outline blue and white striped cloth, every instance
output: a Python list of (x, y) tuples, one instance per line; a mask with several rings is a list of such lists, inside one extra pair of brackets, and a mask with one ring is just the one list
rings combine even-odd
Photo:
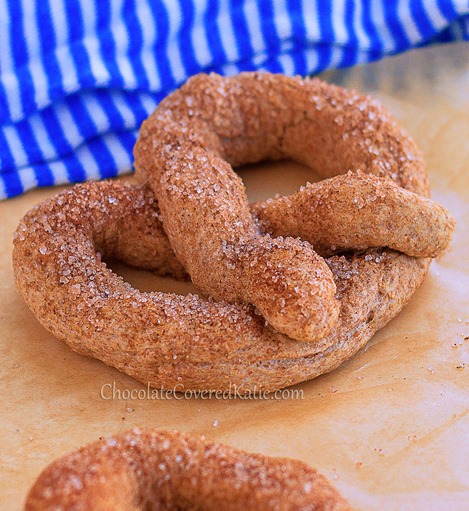
[(469, 0), (64, 0), (0, 0), (0, 198), (12, 197), (34, 187), (104, 178), (131, 171), (132, 151), (139, 126), (163, 97), (193, 74), (203, 71), (232, 75), (241, 71), (259, 69), (291, 75), (316, 73), (325, 69), (367, 62), (430, 43), (469, 39)]

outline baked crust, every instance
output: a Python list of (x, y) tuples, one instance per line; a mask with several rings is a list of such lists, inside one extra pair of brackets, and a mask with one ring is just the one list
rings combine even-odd
[(41, 474), (27, 497), (25, 511), (41, 511), (61, 509), (69, 511), (111, 511), (190, 510), (265, 511), (348, 511), (352, 509), (325, 477), (302, 461), (285, 458), (275, 458), (249, 453), (221, 444), (210, 442), (203, 437), (172, 432), (133, 429), (129, 432), (104, 439), (72, 452), (51, 464)]
[(153, 387), (236, 391), (243, 394), (260, 390), (271, 391), (309, 379), (335, 368), (355, 353), (406, 304), (422, 281), (430, 262), (429, 258), (416, 258), (388, 249), (378, 249), (325, 258), (337, 288), (336, 297), (340, 304), (340, 315), (333, 332), (316, 343), (295, 341), (273, 329), (252, 306), (213, 300), (194, 295), (183, 296), (158, 292), (146, 293), (138, 291), (106, 267), (102, 259), (114, 257), (134, 266), (181, 278), (186, 274), (176, 258), (160, 221), (158, 205), (151, 190), (119, 182), (106, 181), (78, 185), (47, 200), (30, 211), (19, 224), (14, 242), (13, 263), (17, 289), (43, 326), (79, 353), (96, 358)]
[[(332, 275), (324, 261), (310, 246), (296, 239), (266, 236), (260, 232), (250, 211), (243, 183), (231, 166), (287, 157), (311, 167), (323, 178), (361, 170), (376, 176), (374, 189), (364, 189), (359, 197), (354, 195), (357, 188), (345, 190), (342, 210), (325, 218), (334, 217), (336, 227), (344, 219), (342, 232), (360, 216), (362, 225), (372, 231), (380, 204), (370, 204), (384, 188), (389, 196), (391, 187), (378, 178), (386, 178), (409, 191), (428, 197), (429, 190), (424, 163), (414, 143), (383, 108), (369, 98), (319, 81), (262, 73), (242, 73), (238, 76), (227, 78), (214, 74), (195, 76), (163, 100), (142, 126), (134, 152), (136, 173), (148, 180), (158, 200), (164, 229), (177, 256), (198, 288), (215, 299), (252, 304), (276, 330), (300, 341), (318, 341), (332, 332), (338, 320), (340, 306), (335, 297), (336, 289)], [(350, 236), (357, 245), (340, 243), (341, 248), (367, 248), (371, 245), (353, 239), (354, 228)], [(274, 204), (269, 215), (280, 209), (288, 216), (285, 202)], [(300, 232), (289, 225), (281, 233), (298, 236)], [(319, 243), (321, 249), (339, 246), (326, 239)], [(381, 232), (381, 241), (390, 230), (394, 231), (402, 226), (394, 224), (393, 229)], [(331, 192), (333, 184), (326, 180), (322, 187)], [(367, 208), (360, 206), (364, 195), (369, 199)], [(425, 216), (421, 224), (430, 225), (432, 220)], [(331, 229), (319, 223), (320, 233)], [(375, 235), (386, 222), (375, 227)], [(412, 219), (408, 218), (405, 225), (411, 226)]]
[[(424, 163), (412, 140), (380, 105), (365, 97), (319, 81), (250, 72), (234, 78), (199, 75), (165, 99), (150, 118), (144, 122), (135, 148), (136, 168), (142, 180), (149, 181), (159, 200), (145, 184), (139, 188), (116, 182), (81, 184), (48, 200), (29, 212), (18, 227), (14, 244), (13, 265), (18, 290), (41, 323), (77, 352), (94, 357), (154, 387), (225, 391), (242, 394), (274, 390), (307, 380), (334, 369), (354, 354), (407, 303), (424, 278), (430, 259), (449, 243), (454, 222), (445, 209), (430, 200)], [(291, 196), (248, 206), (242, 182), (229, 166), (265, 158), (277, 158), (291, 156), (314, 168), (325, 180), (306, 187)], [(107, 269), (101, 258), (114, 257), (132, 265), (181, 278), (189, 274), (208, 294), (218, 281), (226, 300), (159, 293), (141, 293)], [(315, 320), (313, 342), (294, 341), (273, 326), (301, 334)], [(244, 295), (238, 302), (237, 290), (244, 286), (257, 294), (256, 309)], [(321, 258), (306, 240), (314, 242), (323, 256), (345, 248), (346, 253)], [(302, 240), (268, 234), (299, 236)], [(381, 247), (385, 243), (401, 251)]]

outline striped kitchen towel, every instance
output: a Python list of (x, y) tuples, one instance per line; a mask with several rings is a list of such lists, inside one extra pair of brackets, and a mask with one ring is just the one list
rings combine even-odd
[(469, 39), (469, 0), (63, 0), (0, 0), (0, 198), (12, 197), (32, 188), (115, 176), (131, 170), (133, 147), (139, 126), (163, 97), (193, 74), (212, 71), (231, 76), (241, 71), (259, 69), (291, 75), (316, 73), (325, 69), (367, 62), (430, 43)]

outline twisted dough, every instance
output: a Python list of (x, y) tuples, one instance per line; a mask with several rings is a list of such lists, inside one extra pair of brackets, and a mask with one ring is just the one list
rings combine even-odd
[[(430, 259), (414, 258), (386, 249), (326, 258), (326, 262), (334, 277), (341, 312), (334, 331), (318, 343), (296, 342), (277, 332), (249, 305), (216, 302), (194, 295), (182, 296), (158, 292), (141, 293), (106, 268), (102, 258), (115, 257), (131, 265), (182, 278), (185, 270), (176, 258), (160, 223), (158, 206), (151, 191), (118, 182), (101, 182), (78, 185), (47, 200), (29, 212), (18, 226), (14, 241), (13, 264), (17, 288), (40, 322), (57, 337), (65, 341), (77, 352), (97, 358), (145, 383), (158, 387), (186, 389), (217, 389), (246, 393), (262, 390), (270, 391), (309, 379), (335, 368), (361, 348), (375, 332), (390, 320), (407, 302), (424, 278)], [(268, 210), (262, 220), (268, 224)]]
[[(162, 198), (161, 212), (151, 191), (117, 183), (95, 183), (78, 186), (43, 203), (26, 215), (16, 233), (13, 261), (17, 288), (42, 324), (76, 351), (97, 358), (145, 383), (166, 388), (224, 390), (243, 393), (274, 390), (329, 372), (358, 351), (376, 331), (398, 313), (422, 281), (432, 256), (449, 243), (454, 222), (442, 206), (416, 194), (429, 195), (424, 165), (412, 141), (383, 109), (368, 99), (321, 82), (267, 75), (245, 74), (233, 79), (199, 76), (168, 98), (143, 126), (135, 152), (138, 172), (150, 181)], [(160, 293), (140, 293), (107, 269), (100, 256), (118, 258), (129, 264), (182, 278), (187, 267), (195, 283), (240, 281), (260, 286), (250, 288), (268, 309), (266, 317), (298, 332), (291, 316), (293, 310), (301, 331), (318, 318), (322, 337), (316, 343), (296, 342), (275, 330), (252, 305)], [(290, 197), (274, 199), (253, 205), (249, 211), (241, 183), (221, 157), (222, 153), (233, 164), (268, 157), (292, 156), (316, 168), (329, 179), (304, 188)], [(402, 252), (379, 248), (320, 259), (306, 240), (315, 243), (323, 255), (340, 250), (388, 245)], [(304, 240), (269, 237), (268, 233), (300, 236)], [(232, 215), (227, 190), (237, 194)], [(240, 239), (247, 240), (248, 254), (240, 250)], [(327, 294), (334, 290), (332, 313)], [(329, 177), (351, 168), (353, 173)], [(328, 321), (336, 323), (327, 336)], [(216, 223), (223, 222), (223, 229), (215, 230)], [(260, 285), (269, 276), (267, 288)]]
[(130, 511), (197, 510), (256, 511), (260, 510), (285, 511), (347, 511), (351, 508), (324, 476), (301, 461), (285, 458), (272, 458), (258, 454), (251, 454), (225, 445), (209, 442), (203, 437), (158, 431), (133, 430), (86, 446), (56, 461), (44, 470), (27, 497), (25, 511), (42, 511), (62, 509), (70, 511)]
[[(336, 291), (331, 272), (310, 247), (297, 240), (261, 236), (251, 215), (242, 181), (230, 166), (268, 159), (291, 158), (312, 167), (324, 178), (359, 169), (395, 180), (400, 186), (424, 195), (429, 194), (423, 162), (414, 144), (382, 108), (369, 99), (316, 80), (306, 80), (265, 73), (243, 73), (228, 79), (217, 75), (197, 75), (162, 101), (153, 114), (143, 123), (134, 153), (136, 171), (148, 178), (159, 202), (164, 229), (177, 256), (199, 288), (215, 298), (253, 304), (275, 329), (303, 342), (319, 340), (331, 332), (338, 319), (339, 305), (334, 296)], [(352, 223), (358, 208), (349, 203), (344, 207)]]

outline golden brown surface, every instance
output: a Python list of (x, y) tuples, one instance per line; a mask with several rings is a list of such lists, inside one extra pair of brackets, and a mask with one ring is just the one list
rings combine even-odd
[(172, 432), (135, 429), (118, 436), (109, 437), (68, 454), (47, 467), (30, 491), (25, 507), (25, 511), (55, 511), (59, 508), (69, 511), (131, 511), (195, 510), (259, 511), (352, 511), (349, 506), (326, 478), (303, 462), (285, 458), (274, 458), (249, 453), (221, 444), (208, 441), (203, 437)]
[[(303, 393), (303, 399), (263, 400), (141, 399), (100, 397), (101, 386), (115, 383), (116, 390), (144, 390), (144, 385), (96, 360), (77, 355), (40, 325), (14, 287), (11, 261), (12, 235), (20, 219), (33, 205), (56, 193), (57, 189), (43, 189), (0, 204), (0, 347), (1, 353), (0, 382), (3, 400), (0, 409), (0, 509), (15, 511), (21, 510), (27, 492), (43, 468), (56, 458), (103, 435), (111, 435), (134, 426), (174, 429), (197, 434), (249, 451), (303, 460), (325, 474), (356, 509), (391, 511), (463, 509), (468, 506), (467, 463), (469, 456), (465, 434), (469, 426), (467, 410), (467, 377), (469, 322), (469, 260), (467, 249), (469, 234), (468, 166), (469, 113), (467, 44), (415, 51), (398, 58), (331, 76), (342, 84), (374, 94), (393, 112), (415, 139), (428, 165), (433, 198), (451, 210), (457, 221), (453, 242), (445, 255), (432, 263), (427, 278), (403, 311), (372, 338), (365, 349), (335, 371), (292, 388)], [(292, 193), (312, 178), (309, 170), (288, 162), (252, 167), (242, 174), (251, 201)], [(111, 267), (141, 291), (196, 292), (190, 284), (178, 283), (113, 263)]]

